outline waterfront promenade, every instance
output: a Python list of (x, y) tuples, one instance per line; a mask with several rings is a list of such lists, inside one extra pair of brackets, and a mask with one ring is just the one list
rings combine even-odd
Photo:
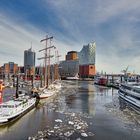
[[(48, 99), (42, 100), (35, 109), (34, 109), (21, 118), (14, 122), (0, 128), (0, 139), (5, 140), (11, 140), (42, 139), (40, 138), (47, 139), (71, 139), (80, 140), (84, 139), (95, 140), (102, 140), (100, 139), (109, 140), (107, 139), (114, 140), (120, 140), (124, 139), (131, 140), (138, 140), (140, 136), (140, 115), (136, 111), (132, 110), (130, 106), (128, 105), (122, 100), (118, 98), (118, 90), (116, 89), (95, 85), (94, 86), (93, 81), (63, 81), (63, 87), (60, 93)], [(9, 91), (5, 91), (5, 100), (13, 95), (8, 94)]]

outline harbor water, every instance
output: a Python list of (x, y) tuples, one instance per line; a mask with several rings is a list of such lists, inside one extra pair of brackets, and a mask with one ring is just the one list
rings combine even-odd
[[(86, 139), (93, 140), (128, 140), (139, 140), (140, 136), (140, 113), (136, 110), (132, 109), (132, 107), (128, 104), (118, 97), (118, 90), (116, 89), (94, 85), (93, 81), (62, 81), (63, 86), (61, 91), (52, 97), (45, 99), (41, 100), (37, 106), (32, 110), (17, 120), (8, 124), (4, 126), (0, 126), (0, 140), (18, 140), (47, 139), (55, 140), (57, 139), (61, 140), (65, 139), (80, 140)], [(4, 101), (9, 100), (11, 96), (13, 96), (14, 91), (11, 89), (6, 89), (4, 92)]]

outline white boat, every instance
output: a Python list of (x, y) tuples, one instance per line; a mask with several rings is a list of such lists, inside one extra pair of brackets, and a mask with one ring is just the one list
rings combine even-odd
[(41, 92), (39, 92), (39, 97), (40, 99), (44, 99), (54, 95), (56, 92), (55, 90), (45, 89)]
[(39, 94), (39, 98), (42, 99), (47, 98), (54, 95), (55, 94), (60, 91), (62, 87), (61, 80), (57, 80), (53, 82), (53, 83), (48, 86), (48, 88), (42, 88), (42, 90), (38, 89), (40, 90)]
[(119, 96), (128, 102), (139, 108), (140, 108), (140, 84), (132, 83), (134, 84), (130, 83), (132, 84), (128, 83), (122, 83), (119, 89)]
[(0, 125), (2, 125), (16, 119), (21, 116), (25, 113), (32, 109), (35, 106), (36, 102), (36, 98), (33, 98), (29, 96), (25, 95), (23, 96), (19, 96), (19, 98), (13, 99), (8, 101), (1, 104), (0, 105)]
[(66, 77), (67, 80), (79, 80), (79, 77), (77, 76), (73, 76), (75, 77)]

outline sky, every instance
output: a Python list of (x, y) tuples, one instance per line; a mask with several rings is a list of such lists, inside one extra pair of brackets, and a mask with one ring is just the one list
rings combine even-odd
[[(98, 72), (102, 71), (108, 73), (119, 73), (128, 66), (130, 66), (128, 70), (135, 73), (140, 74), (140, 7), (140, 0), (116, 0), (118, 1), (110, 0), (0, 0), (0, 66), (7, 62), (11, 61), (17, 63), (22, 66), (24, 62), (24, 51), (30, 48), (32, 43), (32, 47), (36, 54), (36, 58), (40, 57), (44, 54), (39, 52), (39, 50), (45, 47), (45, 44), (40, 42), (41, 39), (45, 38), (46, 35), (53, 36), (54, 38), (51, 45), (55, 45), (59, 52), (61, 56), (60, 60), (64, 60), (65, 56), (68, 51), (80, 51), (84, 45), (86, 45), (91, 42), (96, 41), (96, 68)], [(43, 61), (36, 59), (36, 65), (42, 65)]]

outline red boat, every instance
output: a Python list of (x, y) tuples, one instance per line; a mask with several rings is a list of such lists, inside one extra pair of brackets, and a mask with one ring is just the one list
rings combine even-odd
[(108, 82), (106, 77), (103, 77), (99, 76), (101, 77), (96, 77), (94, 83), (99, 85), (106, 86), (107, 86), (107, 82)]

